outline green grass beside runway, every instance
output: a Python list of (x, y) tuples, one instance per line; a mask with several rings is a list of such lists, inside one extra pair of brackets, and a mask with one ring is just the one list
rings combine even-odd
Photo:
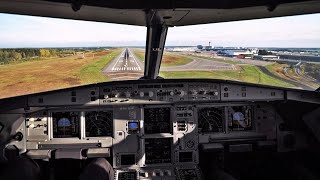
[(203, 78), (214, 79), (235, 80), (245, 82), (268, 85), (284, 87), (294, 87), (290, 84), (282, 81), (271, 77), (263, 73), (258, 67), (249, 65), (244, 65), (246, 66), (241, 66), (242, 70), (240, 71), (229, 70), (209, 71), (164, 71), (160, 72), (160, 76), (167, 79), (182, 78)]
[(145, 54), (144, 50), (140, 49), (133, 49), (132, 51), (135, 56), (142, 62), (144, 62), (145, 58)]
[(181, 56), (171, 53), (165, 52), (162, 58), (161, 66), (167, 66), (165, 67), (172, 66), (179, 66), (187, 64), (193, 61), (192, 60), (192, 59), (187, 57)]
[(79, 73), (81, 84), (97, 83), (102, 82), (111, 81), (111, 79), (110, 79), (103, 74), (102, 75), (101, 70), (111, 62), (115, 57), (119, 56), (122, 51), (121, 49), (116, 49), (118, 50), (115, 50), (111, 53), (98, 59), (95, 61), (85, 65), (86, 66), (83, 66)]
[[(190, 58), (186, 57), (177, 55), (173, 53), (164, 52), (162, 59), (161, 66), (178, 66), (187, 64), (191, 62), (193, 60)], [(133, 49), (132, 51), (137, 58), (142, 62), (144, 62), (145, 58), (145, 51), (141, 49)]]

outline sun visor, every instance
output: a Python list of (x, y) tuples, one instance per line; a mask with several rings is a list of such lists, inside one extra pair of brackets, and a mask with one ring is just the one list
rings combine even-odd
[(0, 7), (0, 12), (5, 13), (50, 17), (92, 21), (113, 23), (133, 25), (146, 26), (146, 13), (151, 9), (159, 15), (163, 19), (163, 23), (169, 26), (179, 26), (201, 24), (223, 22), (263, 18), (316, 13), (320, 13), (320, 1), (282, 0), (277, 1), (271, 0), (256, 1), (252, 0), (231, 1), (215, 0), (198, 0), (200, 1), (190, 0), (186, 1), (178, 0), (153, 1), (147, 0), (107, 0), (92, 0), (88, 1), (82, 0), (52, 0), (48, 1), (38, 0), (1, 0)]

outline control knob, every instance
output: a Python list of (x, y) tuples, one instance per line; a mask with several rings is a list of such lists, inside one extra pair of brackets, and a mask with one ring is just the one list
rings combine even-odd
[(193, 90), (189, 93), (192, 94), (194, 96), (195, 96), (199, 93), (195, 90)]
[(172, 92), (171, 90), (169, 93), (170, 96), (173, 96), (174, 94), (173, 90)]
[(195, 142), (192, 140), (190, 140), (186, 142), (187, 149), (188, 148), (193, 148), (195, 146)]
[(185, 94), (185, 93), (182, 89), (180, 92), (180, 96), (184, 96)]

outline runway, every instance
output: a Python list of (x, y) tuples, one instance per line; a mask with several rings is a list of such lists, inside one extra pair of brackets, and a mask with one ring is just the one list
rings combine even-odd
[[(135, 80), (141, 78), (144, 74), (144, 63), (139, 60), (129, 48), (125, 48), (120, 54), (120, 55), (113, 59), (111, 63), (102, 70), (102, 73), (109, 77), (112, 81), (123, 80)], [(202, 71), (223, 70), (237, 70), (237, 66), (229, 63), (220, 62), (199, 58), (191, 57), (184, 55), (178, 55), (180, 56), (184, 56), (192, 59), (192, 61), (184, 65), (176, 66), (161, 66), (160, 71)]]
[(119, 56), (114, 59), (113, 60), (110, 64), (103, 69), (102, 72), (113, 81), (122, 80), (134, 80), (138, 79), (143, 76), (144, 66), (144, 64), (138, 59), (135, 56), (129, 48), (126, 48), (121, 52)]

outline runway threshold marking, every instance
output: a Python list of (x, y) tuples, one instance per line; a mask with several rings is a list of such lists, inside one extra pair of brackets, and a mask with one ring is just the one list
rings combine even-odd
[(118, 55), (118, 57), (116, 61), (116, 62), (112, 68), (112, 70), (113, 70), (119, 61), (120, 59), (121, 56), (122, 58), (123, 53), (124, 55), (125, 50), (123, 50), (121, 54), (120, 55), (119, 57)]
[(130, 49), (128, 49), (130, 53), (131, 55), (132, 53), (132, 58), (133, 58), (135, 63), (137, 64), (138, 70), (141, 70), (141, 68), (139, 64), (138, 64), (136, 59), (134, 55), (133, 54)]

